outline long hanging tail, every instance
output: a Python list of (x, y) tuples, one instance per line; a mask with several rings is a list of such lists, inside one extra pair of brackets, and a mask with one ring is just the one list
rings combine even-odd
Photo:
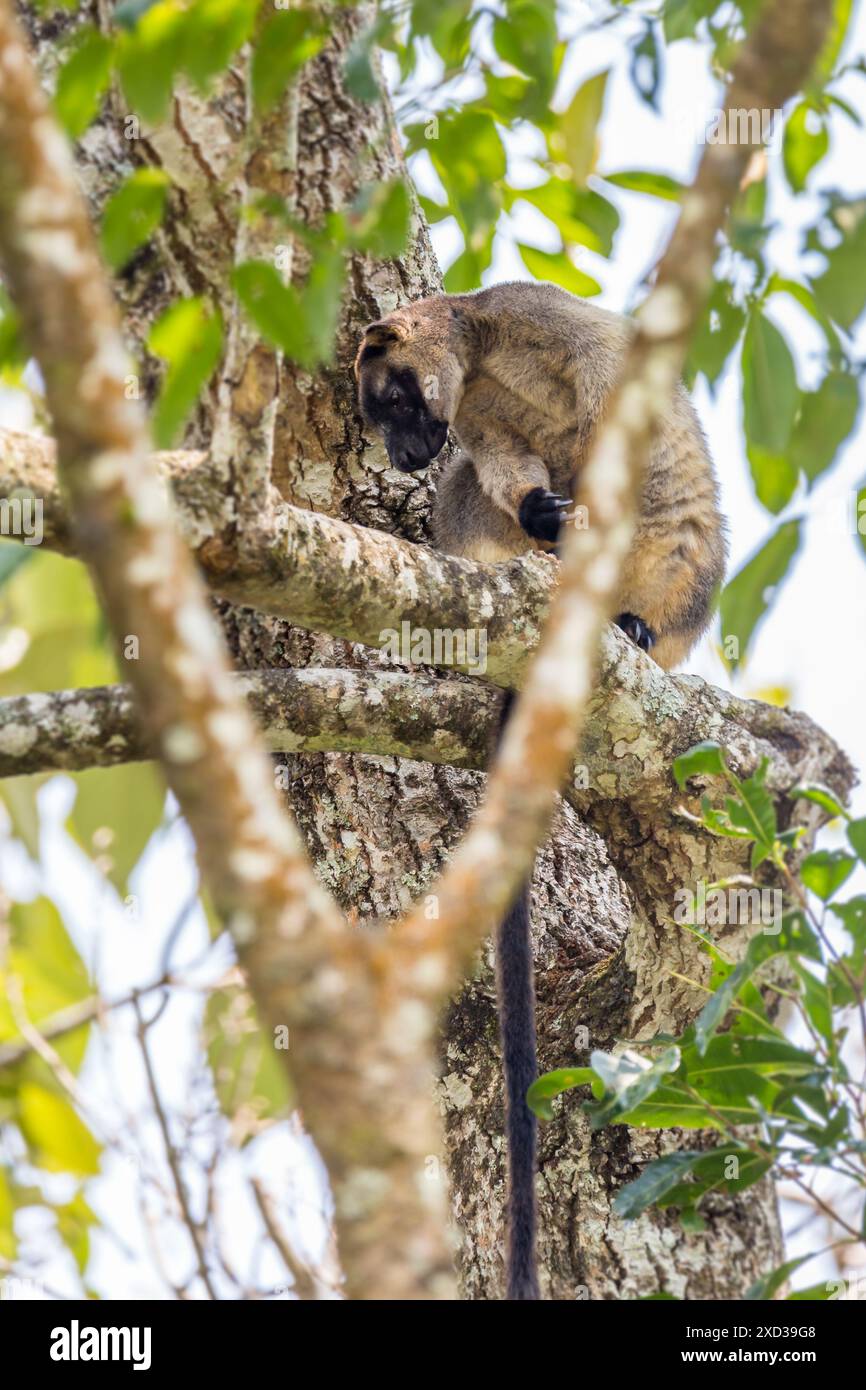
[(539, 1300), (536, 1254), (536, 1208), (535, 1185), (537, 1138), (537, 1120), (525, 1101), (527, 1090), (538, 1076), (534, 1003), (533, 964), (529, 924), (529, 888), (526, 884), (499, 928), (497, 956), (500, 1031), (506, 1089), (506, 1128), (509, 1166), (508, 1205), (507, 1299), (520, 1301)]
[[(507, 1300), (527, 1301), (540, 1299), (536, 1255), (536, 1209), (535, 1186), (537, 1140), (537, 1122), (526, 1102), (526, 1092), (537, 1077), (534, 976), (530, 929), (530, 888), (527, 880), (500, 925), (496, 945), (498, 1007), (506, 1096), (506, 1131), (508, 1158), (508, 1219)], [(507, 692), (499, 728), (500, 741), (514, 700), (512, 692)]]

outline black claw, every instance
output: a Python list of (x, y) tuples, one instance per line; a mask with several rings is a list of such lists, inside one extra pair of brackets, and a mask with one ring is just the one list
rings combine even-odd
[(644, 651), (648, 652), (654, 644), (656, 639), (653, 631), (642, 619), (630, 613), (622, 613), (616, 619), (616, 623), (635, 644)]
[(526, 494), (519, 508), (518, 519), (523, 530), (534, 539), (552, 543), (556, 541), (560, 532), (562, 521), (562, 513), (573, 505), (571, 499), (564, 498), (542, 487), (536, 487)]

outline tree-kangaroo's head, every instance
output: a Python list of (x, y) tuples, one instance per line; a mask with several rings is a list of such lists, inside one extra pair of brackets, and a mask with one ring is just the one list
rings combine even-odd
[(452, 314), (446, 298), (439, 297), (402, 307), (366, 328), (354, 363), (361, 409), (366, 422), (382, 434), (391, 464), (402, 471), (412, 472), (427, 466), (441, 450), (460, 402), (463, 374), (452, 344)]

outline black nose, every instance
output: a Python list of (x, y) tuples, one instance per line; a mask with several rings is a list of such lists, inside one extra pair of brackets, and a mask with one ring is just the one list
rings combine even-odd
[(409, 473), (426, 467), (430, 461), (431, 456), (425, 440), (421, 437), (401, 438), (390, 437), (386, 436), (386, 447), (391, 465), (401, 471)]
[(426, 453), (416, 453), (404, 449), (399, 452), (393, 461), (399, 470), (409, 473), (425, 468), (430, 462), (430, 456)]

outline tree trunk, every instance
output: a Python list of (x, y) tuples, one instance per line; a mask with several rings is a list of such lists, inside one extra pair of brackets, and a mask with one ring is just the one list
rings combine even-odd
[[(80, 145), (80, 168), (95, 216), (122, 177), (140, 164), (160, 164), (174, 182), (164, 229), (121, 275), (118, 286), (131, 343), (143, 363), (142, 388), (152, 396), (160, 372), (142, 346), (152, 320), (178, 295), (205, 294), (222, 307), (230, 332), (226, 367), (187, 434), (187, 445), (223, 442), (225, 490), (212, 500), (226, 530), (238, 529), (270, 485), (292, 503), (423, 541), (434, 480), (388, 471), (382, 448), (363, 440), (350, 367), (360, 327), (395, 306), (439, 288), (440, 278), (422, 217), (416, 208), (410, 250), (397, 262), (352, 258), (334, 369), (311, 377), (256, 343), (242, 326), (229, 290), (238, 204), (251, 188), (278, 188), (310, 225), (349, 203), (363, 184), (402, 174), (402, 156), (387, 101), (365, 106), (347, 92), (342, 76), (346, 47), (371, 17), (363, 6), (337, 14), (331, 43), (304, 71), (244, 169), (237, 161), (246, 104), (244, 65), (227, 74), (208, 100), (184, 90), (161, 128), (127, 139), (123, 98), (117, 91)], [(561, 807), (556, 830), (535, 867), (532, 898), (541, 1068), (584, 1062), (588, 1050), (660, 1031), (678, 1032), (694, 1016), (698, 991), (672, 982), (669, 971), (700, 977), (704, 964), (670, 926), (673, 889), (707, 872), (707, 843), (656, 807), (607, 802), (599, 789)], [(570, 1094), (541, 1133), (540, 1248), (544, 1296), (558, 1299), (635, 1297), (661, 1290), (686, 1298), (736, 1298), (782, 1256), (774, 1193), (768, 1183), (714, 1202), (704, 1232), (685, 1233), (672, 1215), (651, 1211), (627, 1226), (610, 1214), (613, 1195), (648, 1158), (679, 1145), (681, 1136), (611, 1127), (591, 1136), (577, 1100)], [(288, 759), (290, 801), (320, 876), (357, 924), (398, 915), (425, 891), (473, 814), (484, 779), (480, 773), (393, 758), (323, 753)], [(464, 1297), (500, 1298), (503, 1282), (504, 1120), (490, 947), (443, 1022), (441, 1096)], [(378, 654), (221, 602), (223, 624), (239, 667), (253, 669), (318, 665), (363, 668), (383, 664)], [(86, 0), (75, 17), (25, 14), (49, 81), (57, 29), (100, 18), (102, 0)], [(806, 745), (784, 753), (797, 771), (807, 771), (811, 755)], [(637, 750), (640, 707), (622, 737)], [(304, 277), (304, 255), (296, 253), (292, 274)], [(752, 733), (773, 743), (756, 714)], [(251, 474), (237, 470), (239, 440)], [(687, 1147), (710, 1141), (690, 1132)]]

